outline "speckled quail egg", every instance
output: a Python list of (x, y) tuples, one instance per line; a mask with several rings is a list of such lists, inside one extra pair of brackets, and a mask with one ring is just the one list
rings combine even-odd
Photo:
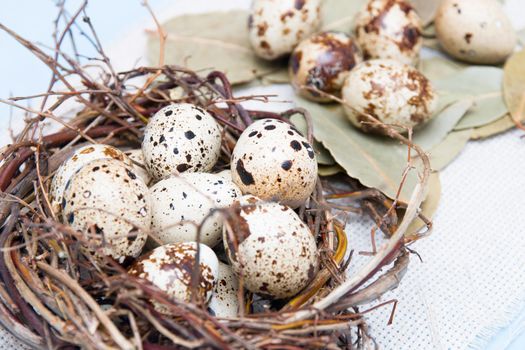
[(318, 269), (318, 253), (315, 239), (310, 230), (292, 209), (284, 205), (272, 202), (262, 202), (251, 196), (235, 202), (232, 208), (236, 211), (236, 215), (232, 215), (228, 218), (223, 240), (228, 257), (236, 274), (242, 274), (245, 287), (250, 291), (275, 298), (285, 298), (293, 296), (303, 289), (315, 275)]
[(202, 223), (206, 219), (201, 229), (200, 242), (212, 247), (220, 242), (222, 230), (222, 217), (220, 212), (208, 217), (210, 212), (215, 208), (229, 207), (234, 200), (242, 195), (240, 190), (233, 182), (216, 174), (202, 173), (187, 173), (179, 176), (174, 176), (160, 181), (150, 188), (152, 203), (152, 223), (153, 235), (163, 243), (167, 243), (191, 241), (197, 241), (197, 225)]
[(302, 96), (315, 101), (324, 102), (329, 102), (332, 100), (316, 92), (308, 89), (310, 87), (332, 95), (339, 96), (344, 80), (348, 73), (354, 66), (362, 61), (362, 56), (360, 51), (351, 37), (344, 33), (340, 32), (323, 32), (314, 35), (303, 41), (295, 48), (290, 58), (289, 65), (289, 73), (291, 80), (293, 86)]
[(415, 65), (418, 61), (420, 52), (422, 45), (422, 24), (420, 18), (412, 7), (406, 2), (402, 0), (370, 0), (362, 10), (356, 15), (355, 24), (355, 30), (357, 42), (361, 48), (366, 59), (375, 58), (395, 59), (403, 63)]
[(350, 106), (344, 105), (347, 116), (354, 125), (366, 132), (381, 132), (380, 128), (369, 125), (369, 121), (364, 114), (372, 115), (384, 123), (391, 125), (405, 132), (407, 127), (415, 127), (427, 121), (432, 117), (437, 105), (438, 97), (427, 78), (414, 68), (393, 60), (378, 59), (364, 62), (354, 68), (350, 73), (343, 87), (342, 93), (344, 101)]
[(231, 164), (232, 178), (244, 194), (252, 194), (268, 201), (277, 201), (294, 208), (304, 204), (315, 187), (317, 176), (317, 163), (314, 151), (309, 142), (291, 125), (275, 119), (262, 119), (255, 122), (245, 129), (238, 140), (232, 154)]
[[(192, 295), (192, 274), (196, 264), (197, 242), (186, 242), (184, 243), (176, 243), (159, 246), (143, 256), (136, 262), (131, 267), (128, 272), (131, 275), (148, 281), (155, 286), (166, 293), (169, 297), (179, 301), (190, 302)], [(198, 294), (198, 301), (206, 302), (210, 299), (219, 274), (219, 262), (215, 254), (212, 249), (205, 245), (199, 243), (199, 264), (200, 270)], [(168, 309), (159, 303), (153, 302), (156, 309), (160, 312), (168, 313)]]
[(232, 174), (230, 169), (227, 169), (220, 171), (217, 175), (223, 178), (228, 180), (232, 180)]
[(230, 266), (223, 263), (219, 262), (218, 278), (214, 290), (213, 295), (208, 306), (209, 312), (213, 315), (220, 318), (237, 317), (239, 313), (239, 302), (238, 298), (239, 286), (238, 280), (234, 272)]
[(70, 158), (60, 165), (53, 178), (50, 187), (50, 193), (52, 206), (55, 213), (60, 212), (65, 188), (67, 183), (73, 174), (75, 173), (85, 165), (90, 162), (97, 159), (116, 159), (130, 165), (134, 163), (121, 151), (111, 146), (103, 144), (94, 144), (82, 147), (76, 150)]
[(156, 179), (160, 179), (176, 173), (191, 172), (205, 172), (211, 169), (219, 157), (221, 144), (221, 131), (219, 125), (209, 113), (200, 107), (190, 104), (182, 103), (167, 106), (158, 111), (150, 120), (145, 129), (142, 147), (145, 163), (149, 173)]
[(320, 25), (320, 10), (321, 0), (253, 0), (249, 20), (249, 38), (255, 53), (259, 56), (265, 59), (272, 60), (291, 53), (294, 47), (305, 38), (317, 31)]
[(146, 241), (151, 222), (150, 198), (147, 187), (144, 183), (133, 171), (131, 167), (116, 159), (98, 159), (87, 164), (71, 177), (66, 186), (63, 199), (63, 220), (75, 229), (80, 231), (84, 234), (92, 249), (102, 245), (101, 249), (96, 250), (96, 255), (108, 255), (121, 262), (127, 257), (138, 257)]
[(471, 63), (488, 64), (496, 64), (501, 62), (512, 53), (517, 41), (517, 37), (510, 21), (502, 9), (501, 3), (495, 0), (442, 0), (435, 19), (436, 33), (440, 44), (446, 52), (457, 58)]
[(133, 150), (125, 151), (126, 156), (133, 161), (133, 170), (136, 174), (138, 176), (148, 185), (152, 181), (151, 177), (147, 171), (145, 165), (142, 149), (135, 149)]

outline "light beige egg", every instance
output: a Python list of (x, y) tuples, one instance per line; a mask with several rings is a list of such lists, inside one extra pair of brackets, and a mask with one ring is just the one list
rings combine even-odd
[(146, 168), (142, 151), (142, 149), (135, 149), (131, 150), (124, 152), (128, 158), (132, 160), (133, 164), (133, 171), (148, 185), (152, 182), (152, 178), (147, 171)]
[(89, 244), (89, 249), (94, 249), (97, 256), (110, 256), (121, 262), (127, 257), (138, 257), (145, 243), (151, 222), (151, 204), (147, 186), (133, 171), (131, 167), (116, 159), (98, 159), (87, 164), (71, 177), (65, 189), (63, 200), (63, 221), (82, 233)]
[(179, 173), (188, 172), (206, 172), (210, 170), (219, 158), (221, 143), (221, 131), (219, 125), (209, 113), (200, 107), (186, 103), (168, 105), (158, 111), (149, 121), (145, 129), (142, 149), (145, 163), (149, 173), (157, 180)]
[(305, 203), (315, 188), (317, 177), (317, 163), (314, 151), (309, 142), (290, 124), (274, 119), (262, 119), (255, 122), (245, 129), (238, 140), (232, 154), (231, 167), (233, 181), (238, 185), (243, 194), (252, 194), (268, 201), (276, 201), (295, 208)]
[(216, 208), (224, 208), (230, 206), (235, 200), (241, 196), (241, 192), (231, 179), (226, 179), (216, 174), (202, 173), (188, 173), (164, 179), (150, 188), (152, 203), (152, 225), (153, 235), (164, 244), (178, 242), (197, 241), (198, 225), (202, 225), (200, 233), (200, 242), (212, 247), (220, 242), (222, 233), (222, 216), (219, 212), (210, 216), (210, 212)]
[(346, 80), (342, 92), (343, 98), (346, 104), (344, 105), (347, 116), (354, 125), (366, 132), (382, 132), (381, 128), (370, 125), (365, 115), (371, 115), (386, 124), (390, 124), (401, 131), (407, 131), (407, 128), (414, 128), (426, 122), (432, 117), (437, 105), (438, 97), (429, 80), (413, 67), (393, 60), (378, 59), (363, 62), (352, 70)]
[(65, 188), (71, 176), (85, 165), (94, 160), (99, 159), (115, 159), (121, 161), (130, 166), (134, 163), (121, 151), (112, 146), (103, 144), (91, 144), (77, 149), (70, 158), (60, 165), (53, 178), (50, 187), (50, 194), (52, 207), (56, 214), (62, 210), (62, 202)]
[[(167, 294), (167, 296), (178, 301), (189, 302), (192, 298), (192, 274), (196, 266), (197, 243), (193, 242), (186, 242), (184, 243), (176, 243), (159, 246), (137, 260), (131, 267), (128, 272), (131, 275), (146, 280)], [(219, 262), (214, 252), (207, 245), (199, 244), (199, 279), (197, 300), (207, 303), (212, 295), (219, 273)], [(169, 313), (169, 309), (157, 302), (153, 302), (156, 309), (160, 312)]]
[(321, 0), (253, 0), (248, 24), (250, 42), (254, 51), (258, 56), (268, 60), (272, 60), (291, 53), (294, 47), (305, 38), (306, 38), (319, 29), (320, 23), (320, 12)]
[(208, 306), (208, 311), (217, 318), (225, 318), (238, 317), (239, 313), (239, 301), (238, 297), (239, 289), (239, 284), (238, 279), (230, 265), (219, 262), (218, 278), (214, 290), (213, 295)]
[(394, 59), (406, 64), (414, 65), (418, 62), (421, 48), (423, 43), (422, 36), (422, 24), (420, 19), (416, 12), (406, 1), (400, 0), (369, 0), (366, 4), (356, 16), (355, 21), (355, 30), (357, 41), (362, 50), (366, 59)]
[(237, 275), (242, 274), (245, 287), (255, 293), (274, 298), (286, 298), (295, 295), (303, 289), (315, 275), (318, 269), (318, 254), (315, 238), (307, 226), (291, 208), (281, 204), (270, 202), (265, 203), (252, 196), (247, 196), (233, 206), (237, 213), (229, 218), (227, 227), (224, 231), (224, 239), (225, 248), (233, 269)]
[(513, 51), (516, 45), (517, 37), (510, 21), (504, 12), (500, 2), (493, 0), (443, 0), (436, 15), (435, 21), (436, 33), (441, 47), (448, 53), (454, 57), (468, 62), (482, 64), (497, 64), (505, 60)]
[(302, 41), (294, 50), (290, 58), (289, 65), (289, 73), (293, 87), (304, 97), (314, 101), (325, 102), (333, 101), (328, 97), (308, 88), (313, 88), (332, 95), (339, 96), (344, 80), (350, 71), (354, 66), (362, 61), (362, 55), (353, 38), (342, 32), (323, 32), (314, 35)]

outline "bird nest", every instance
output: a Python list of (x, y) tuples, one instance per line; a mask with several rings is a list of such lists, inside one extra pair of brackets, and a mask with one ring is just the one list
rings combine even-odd
[[(279, 113), (244, 109), (243, 101), (261, 98), (254, 96), (236, 98), (226, 76), (220, 72), (212, 72), (204, 76), (177, 66), (144, 67), (121, 73), (114, 72), (100, 47), (101, 62), (96, 80), (78, 61), (56, 50), (56, 56), (51, 55), (3, 26), (1, 27), (50, 67), (54, 79), (50, 89), (38, 97), (55, 100), (50, 107), (38, 111), (18, 105), (15, 98), (8, 103), (25, 109), (28, 115), (25, 127), (13, 143), (3, 148), (1, 153), (0, 180), (1, 197), (0, 208), (0, 300), (0, 323), (25, 344), (35, 348), (63, 348), (78, 347), (100, 349), (242, 348), (287, 349), (310, 348), (314, 349), (365, 348), (375, 343), (368, 331), (364, 310), (358, 306), (376, 300), (386, 292), (396, 287), (407, 268), (409, 251), (406, 245), (420, 236), (406, 236), (408, 225), (417, 217), (429, 171), (428, 160), (424, 152), (393, 128), (370, 117), (370, 122), (418, 153), (426, 166), (408, 204), (389, 199), (375, 189), (368, 189), (347, 176), (320, 178), (312, 195), (296, 212), (317, 239), (320, 262), (319, 271), (299, 294), (287, 300), (272, 300), (246, 291), (240, 286), (239, 299), (241, 307), (237, 317), (222, 319), (214, 317), (202, 303), (173, 300), (149, 282), (127, 274), (130, 261), (119, 263), (108, 257), (97, 259), (84, 246), (89, 244), (84, 235), (62, 222), (52, 210), (49, 195), (50, 181), (57, 168), (79, 147), (88, 143), (101, 143), (123, 148), (139, 148), (144, 129), (150, 116), (169, 103), (188, 102), (206, 109), (223, 128), (221, 154), (214, 171), (228, 168), (235, 143), (242, 131), (257, 118), (273, 118), (289, 123), (291, 115), (302, 114), (308, 123), (307, 138), (312, 141), (312, 128), (307, 111), (298, 108)], [(366, 265), (348, 276), (346, 269), (351, 258), (341, 214), (346, 212), (369, 215), (388, 237), (387, 242), (375, 252)], [(73, 119), (67, 120), (59, 116), (61, 107), (73, 100), (80, 106)], [(46, 120), (52, 120), (64, 126), (57, 132), (42, 136), (41, 125)], [(57, 80), (68, 88), (64, 93), (53, 92), (52, 87)], [(158, 312), (152, 301), (169, 312)], [(74, 79), (82, 85), (81, 89), (74, 88)]]

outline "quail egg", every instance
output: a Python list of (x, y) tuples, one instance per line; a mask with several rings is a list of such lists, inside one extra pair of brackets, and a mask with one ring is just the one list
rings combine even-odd
[(262, 119), (255, 122), (245, 129), (238, 140), (232, 154), (231, 164), (232, 178), (244, 194), (252, 194), (268, 201), (277, 201), (294, 208), (304, 204), (314, 190), (317, 178), (317, 163), (314, 151), (309, 142), (291, 125), (279, 120), (271, 119)]
[(505, 60), (513, 51), (517, 41), (517, 37), (509, 19), (504, 12), (500, 2), (493, 0), (442, 0), (435, 19), (436, 33), (440, 44), (446, 52), (455, 57), (464, 61), (481, 64), (496, 64)]
[(263, 202), (252, 196), (239, 200), (233, 205), (236, 215), (231, 215), (228, 219), (223, 238), (226, 251), (233, 269), (237, 275), (242, 274), (245, 287), (252, 292), (275, 298), (286, 298), (295, 295), (303, 289), (315, 275), (318, 269), (318, 254), (315, 238), (309, 229), (292, 209), (284, 205), (272, 202)]
[(320, 25), (320, 10), (321, 0), (254, 0), (252, 3), (251, 12), (248, 25), (249, 29), (249, 38), (255, 54), (265, 59), (272, 60), (291, 53), (294, 47), (305, 38), (317, 31)]
[[(197, 242), (186, 242), (184, 243), (176, 243), (159, 246), (141, 257), (132, 265), (128, 272), (131, 275), (146, 280), (164, 292), (171, 298), (178, 301), (187, 302), (191, 301), (192, 293), (192, 274), (194, 270), (196, 262), (197, 246)], [(207, 303), (211, 297), (219, 274), (219, 262), (215, 254), (212, 249), (205, 245), (199, 243), (199, 263), (200, 271), (198, 290), (198, 300)], [(160, 312), (169, 313), (168, 309), (159, 303), (153, 302), (156, 309)]]
[(369, 114), (386, 124), (390, 124), (403, 132), (409, 127), (415, 127), (429, 120), (432, 116), (437, 106), (437, 95), (427, 78), (414, 68), (394, 60), (378, 59), (363, 62), (352, 70), (346, 80), (342, 91), (343, 99), (348, 105), (344, 105), (347, 116), (354, 125), (366, 132), (381, 132), (380, 128), (367, 124), (368, 120), (364, 114)]
[(210, 301), (208, 308), (209, 312), (216, 317), (220, 318), (237, 317), (239, 313), (239, 299), (238, 301), (239, 285), (238, 280), (231, 267), (223, 263), (219, 262), (218, 278), (215, 286), (213, 295)]
[(125, 151), (125, 155), (132, 160), (133, 164), (133, 170), (136, 174), (138, 176), (143, 180), (145, 184), (149, 185), (151, 181), (151, 177), (147, 171), (145, 166), (144, 157), (141, 149), (135, 149), (133, 150)]
[(147, 187), (144, 183), (133, 171), (131, 167), (116, 159), (98, 159), (87, 164), (71, 177), (66, 186), (63, 199), (63, 220), (73, 228), (82, 232), (85, 236), (91, 248), (101, 248), (96, 250), (96, 254), (110, 256), (122, 263), (126, 257), (138, 257), (145, 243), (151, 222), (150, 198)]
[(303, 41), (295, 48), (290, 58), (289, 67), (289, 74), (291, 78), (292, 85), (302, 96), (315, 101), (324, 102), (330, 102), (331, 99), (307, 88), (314, 88), (326, 93), (338, 96), (342, 87), (344, 80), (350, 71), (354, 66), (362, 61), (362, 56), (360, 51), (351, 37), (344, 33), (340, 32), (324, 32), (314, 35)]
[(221, 144), (221, 131), (219, 125), (209, 113), (200, 107), (190, 104), (182, 103), (167, 106), (158, 111), (150, 120), (145, 129), (142, 147), (145, 163), (149, 173), (156, 179), (160, 179), (176, 173), (191, 172), (205, 172), (210, 170), (219, 158)]
[(242, 195), (240, 190), (233, 182), (216, 174), (202, 173), (188, 173), (178, 176), (174, 176), (160, 181), (150, 188), (152, 203), (152, 223), (153, 235), (163, 243), (197, 241), (198, 225), (205, 220), (200, 233), (200, 242), (212, 247), (220, 242), (222, 230), (222, 215), (218, 213), (209, 216), (211, 211), (216, 208), (229, 207), (235, 199)]
[(422, 39), (422, 24), (420, 18), (412, 7), (406, 2), (402, 0), (370, 0), (366, 5), (357, 15), (355, 21), (355, 29), (357, 42), (361, 48), (366, 59), (375, 58), (394, 59), (406, 64), (414, 65), (418, 62), (423, 40)]
[(71, 176), (88, 163), (97, 159), (115, 159), (123, 162), (131, 166), (133, 163), (123, 152), (109, 145), (101, 144), (91, 144), (77, 149), (70, 158), (60, 165), (53, 178), (50, 187), (50, 194), (52, 207), (55, 213), (59, 213), (62, 208), (62, 203), (65, 187)]

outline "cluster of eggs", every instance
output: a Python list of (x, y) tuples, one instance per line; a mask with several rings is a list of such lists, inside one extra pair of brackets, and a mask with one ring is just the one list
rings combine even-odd
[[(109, 145), (95, 144), (79, 148), (60, 166), (52, 180), (50, 191), (53, 209), (62, 220), (83, 235), (84, 248), (97, 258), (110, 257), (121, 263), (131, 257), (130, 275), (146, 280), (165, 292), (168, 297), (182, 301), (199, 300), (208, 305), (210, 312), (219, 317), (233, 317), (238, 313), (238, 276), (242, 274), (246, 289), (273, 298), (286, 298), (295, 295), (306, 286), (318, 267), (318, 255), (315, 237), (293, 209), (305, 203), (315, 188), (317, 176), (317, 162), (312, 146), (291, 124), (275, 119), (257, 120), (243, 131), (233, 151), (230, 170), (217, 165), (222, 146), (222, 128), (208, 111), (191, 103), (167, 105), (151, 117), (145, 129), (141, 149), (122, 151)], [(213, 248), (220, 248), (222, 240), (230, 264), (220, 263)], [(151, 250), (142, 252), (149, 234), (161, 245)], [(152, 301), (159, 312), (169, 312), (169, 306)], [(193, 269), (198, 271), (199, 280), (192, 289)]]
[[(275, 59), (289, 54), (289, 73), (292, 84), (298, 94), (310, 100), (323, 103), (342, 98), (347, 116), (354, 125), (366, 132), (381, 132), (380, 128), (374, 127), (370, 117), (374, 117), (384, 123), (396, 126), (400, 130), (418, 127), (430, 119), (436, 110), (438, 96), (428, 79), (414, 67), (418, 63), (423, 42), (421, 21), (417, 13), (406, 0), (368, 0), (354, 19), (354, 37), (342, 32), (322, 31), (319, 18), (321, 0), (253, 0), (249, 23), (249, 37), (255, 53), (265, 59)], [(435, 21), (438, 38), (445, 51), (457, 58), (476, 63), (499, 63), (511, 53), (516, 43), (516, 36), (497, 0), (444, 0), (441, 4)]]

